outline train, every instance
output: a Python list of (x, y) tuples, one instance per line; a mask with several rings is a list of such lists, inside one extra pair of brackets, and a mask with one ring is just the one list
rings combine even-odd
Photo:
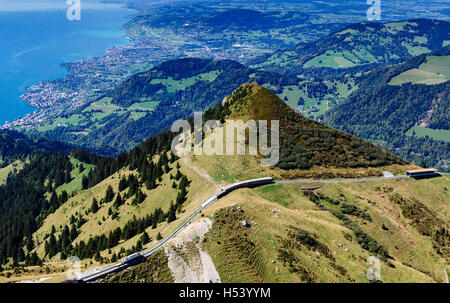
[(213, 196), (201, 204), (200, 208), (202, 209), (206, 208), (209, 204), (217, 199), (217, 196)]
[(270, 177), (263, 177), (265, 178), (261, 178), (249, 180), (238, 182), (228, 186), (221, 189), (213, 196), (204, 202), (200, 205), (200, 209), (202, 210), (208, 206), (211, 203), (217, 199), (218, 199), (235, 190), (241, 188), (250, 187), (248, 188), (269, 184), (275, 183), (274, 179)]
[(220, 198), (229, 193), (237, 189), (249, 187), (250, 188), (274, 183), (274, 179), (270, 177), (263, 177), (265, 178), (260, 178), (249, 180), (238, 182), (226, 187), (222, 188), (217, 194), (217, 198)]
[(130, 264), (139, 262), (143, 260), (144, 256), (140, 253), (138, 252), (123, 258), (121, 261), (121, 264)]
[(418, 179), (424, 178), (428, 178), (440, 176), (440, 175), (435, 168), (429, 168), (427, 169), (423, 169), (407, 170), (405, 173), (406, 176)]

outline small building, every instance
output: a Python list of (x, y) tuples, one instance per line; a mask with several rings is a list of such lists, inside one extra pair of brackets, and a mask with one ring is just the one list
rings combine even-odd
[(405, 174), (410, 177), (415, 178), (426, 178), (439, 176), (437, 169), (433, 168), (426, 168), (428, 169), (423, 169), (407, 170)]

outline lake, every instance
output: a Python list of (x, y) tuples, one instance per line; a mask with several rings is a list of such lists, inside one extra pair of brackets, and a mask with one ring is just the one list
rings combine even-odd
[(0, 126), (7, 121), (12, 121), (33, 111), (35, 109), (21, 100), (20, 96), (27, 91), (27, 87), (42, 81), (56, 79), (66, 75), (65, 69), (59, 65), (62, 63), (76, 61), (84, 58), (102, 56), (107, 48), (111, 46), (127, 45), (129, 41), (125, 36), (125, 31), (121, 30), (121, 26), (127, 22), (127, 16), (136, 13), (119, 5), (102, 3), (97, 0), (82, 0), (81, 20), (68, 21), (66, 14), (68, 6), (65, 0), (44, 1), (6, 0), (0, 0), (0, 108)]

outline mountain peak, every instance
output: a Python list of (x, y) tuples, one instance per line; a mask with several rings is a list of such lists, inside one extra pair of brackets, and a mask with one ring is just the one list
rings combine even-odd
[(275, 94), (270, 90), (261, 86), (257, 83), (245, 83), (238, 88), (219, 105), (205, 114), (208, 119), (213, 118), (224, 120), (254, 120), (279, 121), (280, 157), (279, 167), (283, 169), (308, 169), (314, 167), (344, 167), (348, 168), (363, 167), (376, 167), (397, 164), (405, 164), (406, 162), (382, 150), (371, 143), (341, 131), (329, 127), (323, 124), (304, 117), (292, 109)]
[(245, 120), (253, 119), (258, 120), (279, 120), (284, 117), (288, 113), (296, 115), (296, 113), (272, 91), (255, 82), (253, 83), (245, 83), (235, 90), (232, 95), (226, 98), (225, 104), (229, 108), (230, 112), (228, 115), (229, 118), (237, 119), (237, 118)]

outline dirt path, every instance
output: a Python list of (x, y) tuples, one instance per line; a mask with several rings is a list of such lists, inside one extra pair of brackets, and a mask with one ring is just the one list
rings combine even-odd
[(192, 164), (187, 157), (184, 157), (183, 159), (183, 163), (185, 164), (200, 176), (206, 180), (213, 185), (216, 189), (216, 190), (220, 189), (220, 186), (213, 180), (211, 176), (202, 170)]

